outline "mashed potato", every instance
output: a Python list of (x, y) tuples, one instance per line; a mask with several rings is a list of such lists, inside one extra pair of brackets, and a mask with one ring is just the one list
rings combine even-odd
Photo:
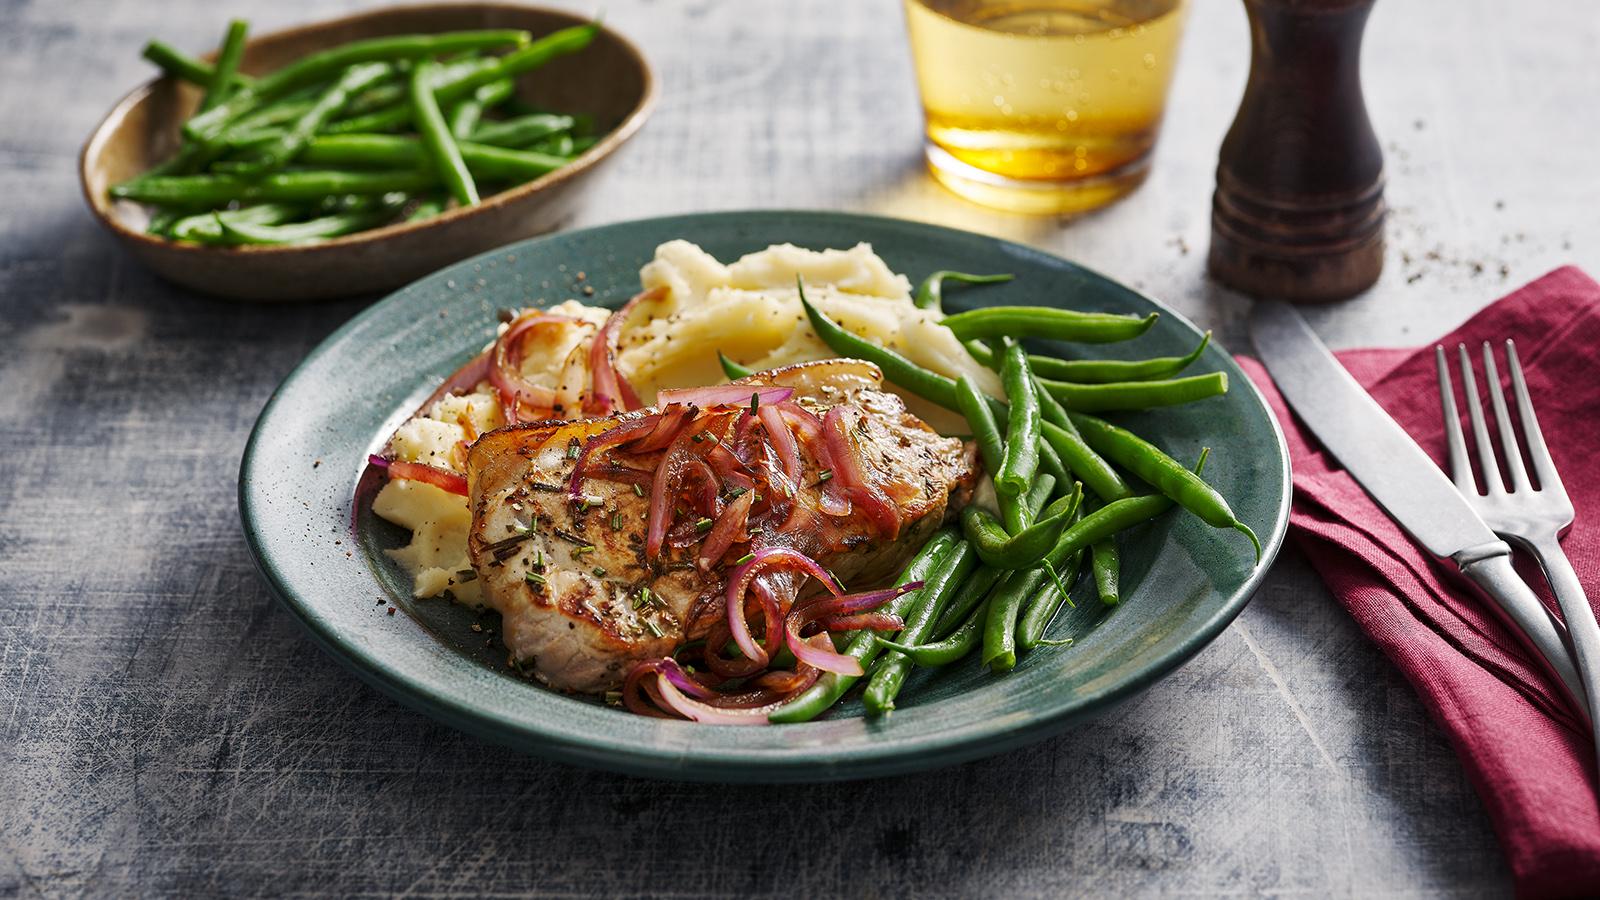
[[(660, 389), (715, 384), (725, 380), (717, 361), (718, 350), (741, 364), (758, 370), (834, 356), (807, 324), (796, 287), (797, 276), (804, 280), (807, 299), (846, 329), (895, 350), (924, 367), (954, 377), (966, 373), (990, 394), (1001, 395), (997, 375), (973, 361), (956, 338), (939, 324), (939, 314), (915, 307), (907, 278), (893, 272), (869, 245), (814, 251), (786, 244), (773, 246), (725, 265), (691, 242), (677, 240), (661, 245), (639, 276), (644, 289), (667, 288), (660, 300), (640, 304), (621, 325), (616, 366), (649, 404)], [(396, 479), (385, 485), (373, 503), (376, 514), (413, 531), (411, 544), (388, 553), (413, 574), (416, 597), (437, 596), (447, 591), (460, 602), (476, 604), (479, 594), (465, 549), (470, 517), (465, 500), (432, 485)], [(505, 422), (498, 396), (484, 383), (469, 395), (445, 397), (398, 428), (387, 449), (391, 457), (463, 472), (466, 444)], [(582, 320), (566, 327), (542, 329), (527, 340), (521, 370), (527, 380), (556, 390), (568, 418), (578, 415), (578, 401), (588, 382), (587, 349), (609, 311), (570, 300), (550, 310)], [(965, 423), (952, 413), (908, 396), (909, 407), (941, 431), (965, 431)]]

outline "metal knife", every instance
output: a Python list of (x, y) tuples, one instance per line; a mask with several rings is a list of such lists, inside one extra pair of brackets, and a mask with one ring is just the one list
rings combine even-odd
[(1450, 561), (1492, 601), (1492, 606), (1561, 683), (1579, 711), (1588, 712), (1584, 691), (1562, 635), (1563, 630), (1512, 567), (1510, 546), (1496, 537), (1435, 463), (1348, 373), (1294, 308), (1280, 301), (1257, 301), (1250, 317), (1250, 331), (1258, 354), (1280, 390), (1299, 417), (1380, 506), (1433, 555)]

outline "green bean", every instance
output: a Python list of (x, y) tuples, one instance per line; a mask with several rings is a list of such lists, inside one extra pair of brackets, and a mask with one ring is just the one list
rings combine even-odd
[(1012, 337), (1017, 338), (1038, 338), (1089, 343), (1105, 343), (1132, 339), (1148, 331), (1159, 317), (1159, 313), (1150, 313), (1144, 317), (1025, 306), (1003, 306), (982, 308), (952, 315), (941, 321), (960, 339)]
[(720, 366), (726, 377), (731, 380), (736, 380), (747, 376), (753, 373), (753, 369), (743, 366), (732, 360), (719, 350), (717, 354)]
[[(995, 583), (1004, 575), (1006, 571), (983, 564), (967, 579), (949, 603), (933, 634), (945, 634), (986, 597)], [(1031, 515), (1037, 516), (1047, 502), (1057, 482), (1053, 475), (1043, 474), (1036, 481), (1025, 500)]]
[[(168, 232), (173, 239), (215, 244), (223, 241), (223, 227), (213, 212), (207, 212), (182, 218), (173, 223)], [(275, 225), (292, 220), (300, 213), (299, 207), (279, 203), (266, 203), (258, 205), (240, 208), (226, 213), (233, 221), (253, 225)]]
[[(970, 610), (958, 627), (947, 636), (936, 642), (914, 645), (880, 639), (882, 645), (905, 654), (915, 665), (929, 668), (942, 666), (963, 658), (980, 643), (989, 603), (983, 602)], [(987, 569), (997, 575), (1001, 574), (999, 570)]]
[[(485, 60), (485, 64), (464, 75), (435, 85), (434, 92), (440, 104), (450, 104), (467, 96), (481, 86), (501, 80), (512, 79), (535, 69), (560, 56), (578, 52), (589, 45), (600, 28), (597, 23), (589, 23), (559, 30), (501, 57)], [(411, 120), (412, 111), (407, 105), (397, 104), (357, 118), (338, 123), (329, 129), (330, 133), (382, 131), (402, 126)]]
[[(1172, 500), (1159, 494), (1130, 497), (1109, 503), (1095, 510), (1069, 528), (1047, 558), (1047, 565), (1059, 567), (1070, 558), (1075, 560), (1084, 549), (1125, 529), (1149, 520), (1171, 509), (1174, 505)], [(1043, 635), (1067, 596), (1052, 585), (1028, 601), (1018, 625), (1018, 640), (1023, 649), (1031, 649), (1043, 640)], [(1209, 449), (1203, 449), (1192, 473), (1198, 477), (1203, 472), (1209, 453)]]
[(1076, 384), (1039, 378), (1039, 383), (1066, 408), (1082, 412), (1095, 412), (1144, 409), (1185, 404), (1225, 394), (1228, 388), (1227, 375), (1223, 371), (1174, 379), (1098, 384)]
[(460, 205), (475, 205), (480, 201), (477, 187), (456, 143), (447, 127), (429, 79), (437, 64), (430, 61), (419, 64), (412, 71), (409, 87), (413, 121), (435, 169), (448, 191)]
[(966, 419), (979, 449), (985, 468), (992, 473), (997, 472), (1003, 459), (1004, 451), (1003, 439), (997, 423), (985, 396), (970, 377), (964, 374), (957, 381), (957, 393), (956, 397), (958, 409)]
[(153, 212), (145, 229), (146, 233), (164, 237), (169, 236), (170, 229), (183, 217), (181, 212), (170, 209), (159, 209)]
[(1019, 613), (1026, 599), (1038, 593), (1049, 577), (1043, 566), (1029, 569), (1011, 571), (989, 598), (987, 615), (984, 626), (982, 660), (984, 666), (995, 672), (1010, 671), (1016, 664), (1016, 626)]
[(305, 100), (286, 100), (271, 104), (242, 117), (232, 124), (219, 136), (218, 143), (231, 145), (239, 142), (240, 136), (276, 126), (284, 125), (298, 119), (315, 104), (314, 98)]
[(394, 209), (384, 211), (363, 211), (338, 213), (301, 222), (279, 225), (264, 225), (238, 221), (226, 212), (215, 213), (214, 217), (220, 226), (224, 239), (233, 244), (275, 245), (309, 243), (371, 228), (393, 219)]
[(1110, 464), (1086, 442), (1069, 420), (1066, 427), (1047, 422), (1041, 430), (1046, 444), (1065, 463), (1067, 468), (1092, 491), (1102, 499), (1116, 499), (1132, 495), (1132, 490)]
[[(769, 714), (769, 721), (775, 723), (795, 723), (809, 721), (833, 706), (860, 677), (825, 672), (811, 687)], [(925, 581), (954, 549), (959, 539), (955, 530), (947, 526), (934, 534), (904, 568), (896, 583), (901, 585), (916, 581)], [(858, 660), (865, 669), (882, 649), (878, 640), (872, 632), (858, 631), (846, 639), (841, 652)], [(888, 602), (881, 611), (902, 616), (917, 601), (920, 591), (912, 591)]]
[(214, 142), (230, 122), (265, 103), (297, 87), (331, 79), (351, 66), (361, 63), (432, 57), (452, 52), (480, 50), (525, 43), (529, 37), (528, 32), (517, 30), (452, 31), (433, 35), (400, 35), (357, 41), (306, 56), (240, 89), (223, 103), (189, 120), (183, 130), (190, 139), (206, 144)]
[(198, 112), (203, 112), (222, 102), (237, 83), (235, 79), (248, 33), (248, 22), (236, 19), (231, 21), (218, 54), (217, 63), (207, 84), (205, 93), (198, 107)]
[(1060, 499), (1049, 508), (1037, 522), (1013, 534), (1009, 535), (992, 513), (972, 504), (963, 510), (961, 520), (964, 533), (984, 563), (999, 569), (1022, 569), (1038, 564), (1054, 546), (1068, 522), (1075, 514), (1082, 499), (1082, 484), (1076, 483), (1074, 493)]
[(1193, 363), (1202, 355), (1209, 344), (1211, 332), (1207, 331), (1193, 350), (1182, 356), (1162, 357), (1139, 360), (1062, 360), (1049, 357), (1036, 357), (1034, 368), (1036, 374), (1056, 380), (1083, 383), (1102, 383), (1153, 380), (1172, 377)]
[(393, 67), (385, 63), (372, 63), (351, 66), (306, 110), (272, 141), (254, 150), (257, 158), (228, 167), (217, 166), (218, 170), (253, 176), (257, 176), (280, 169), (296, 158), (324, 124), (346, 105), (352, 95), (394, 74)]
[[(1088, 359), (1066, 360), (1046, 355), (1032, 354), (1028, 358), (1035, 375), (1055, 380), (1086, 384), (1153, 380), (1172, 377), (1197, 360), (1209, 344), (1211, 332), (1207, 331), (1195, 348), (1183, 356), (1163, 357), (1138, 360), (1110, 360)], [(994, 353), (979, 341), (966, 341), (965, 345), (973, 357), (986, 366), (993, 367), (996, 361)]]
[[(340, 120), (330, 123), (326, 129), (327, 133), (340, 133), (378, 131), (403, 126), (409, 123), (408, 88), (409, 76), (397, 82), (377, 85), (354, 97)], [(495, 68), (499, 64), (496, 58), (475, 55), (441, 63), (430, 80), (435, 90), (480, 72)], [(386, 125), (365, 126), (360, 123), (370, 114), (380, 114), (389, 120)], [(396, 108), (407, 114), (396, 120), (392, 118)], [(408, 66), (410, 61), (397, 61), (396, 66)], [(407, 67), (405, 74), (410, 75)]]
[(112, 187), (110, 193), (114, 198), (160, 204), (200, 206), (221, 206), (233, 202), (266, 201), (316, 201), (332, 194), (380, 194), (397, 191), (410, 192), (435, 186), (438, 178), (434, 173), (414, 170), (361, 172), (322, 170), (305, 170), (270, 174), (260, 179), (250, 179), (229, 175), (143, 176)]
[(1153, 445), (1133, 433), (1092, 416), (1074, 412), (1069, 417), (1091, 447), (1124, 467), (1213, 527), (1234, 529), (1246, 535), (1251, 541), (1259, 561), (1261, 554), (1261, 544), (1254, 532), (1234, 515), (1225, 498), (1196, 474)]
[[(203, 87), (210, 85), (214, 78), (215, 69), (210, 64), (190, 56), (163, 42), (152, 39), (145, 47), (142, 54), (145, 59), (162, 69), (166, 74)], [(253, 79), (246, 75), (236, 72), (231, 80), (240, 87), (253, 83)]]
[(443, 199), (436, 197), (429, 197), (418, 202), (406, 215), (404, 221), (409, 222), (419, 222), (436, 216), (444, 211), (446, 204)]
[(571, 134), (565, 133), (555, 135), (532, 144), (532, 149), (547, 153), (563, 155), (570, 155), (576, 150), (576, 142)]
[(940, 310), (942, 302), (942, 287), (945, 279), (966, 284), (987, 284), (1008, 282), (1014, 277), (1010, 274), (977, 275), (947, 270), (934, 271), (922, 281), (913, 297), (914, 303), (918, 308)]
[[(427, 149), (417, 138), (407, 136), (342, 134), (314, 137), (301, 156), (301, 160), (310, 164), (340, 166), (368, 166), (398, 169), (427, 166), (430, 160)], [(564, 165), (571, 160), (526, 151), (487, 146), (469, 142), (457, 142), (457, 149), (472, 175), (486, 181), (524, 182), (538, 177)]]
[(460, 140), (466, 140), (477, 127), (485, 110), (495, 107), (510, 97), (514, 90), (514, 83), (509, 79), (503, 79), (482, 86), (476, 89), (471, 96), (456, 103), (451, 110), (449, 120), (449, 127), (453, 136)]
[(1032, 650), (1043, 644), (1056, 643), (1045, 639), (1044, 634), (1063, 604), (1072, 605), (1069, 590), (1078, 577), (1083, 555), (1080, 551), (1067, 558), (1054, 578), (1046, 578), (1037, 592), (1027, 600), (1016, 624), (1016, 637), (1017, 647), (1022, 650)]
[[(912, 644), (921, 643), (930, 637), (941, 611), (952, 595), (977, 564), (976, 554), (968, 541), (959, 541), (931, 575), (925, 588), (917, 592), (921, 597), (908, 608), (905, 624), (897, 636), (901, 640)], [(870, 712), (881, 716), (895, 709), (894, 701), (913, 665), (913, 661), (905, 654), (896, 649), (891, 649), (875, 662), (862, 699)]]
[(571, 130), (574, 124), (573, 118), (569, 116), (542, 114), (534, 114), (500, 121), (481, 124), (470, 136), (470, 140), (476, 143), (507, 147), (524, 147), (548, 136)]
[(573, 137), (571, 148), (571, 155), (582, 154), (597, 144), (601, 139), (596, 136)]
[[(997, 492), (1003, 496), (1018, 497), (1026, 492), (1038, 469), (1041, 434), (1041, 412), (1026, 354), (1019, 342), (1010, 342), (1004, 352), (1001, 374), (1006, 395), (1010, 406), (1003, 460), (994, 477)], [(1024, 518), (1016, 522), (1007, 521), (1008, 529), (1014, 532), (1029, 524)]]
[(1098, 596), (1102, 603), (1111, 607), (1119, 604), (1120, 556), (1114, 537), (1108, 537), (1093, 543), (1090, 548), (1092, 570)]

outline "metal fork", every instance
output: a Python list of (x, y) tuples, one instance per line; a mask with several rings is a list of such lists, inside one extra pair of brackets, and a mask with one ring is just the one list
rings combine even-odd
[(1536, 489), (1530, 482), (1507, 407), (1491, 343), (1482, 344), (1487, 391), (1494, 411), (1502, 457), (1511, 482), (1510, 490), (1504, 485), (1480, 399), (1472, 362), (1465, 344), (1458, 345), (1461, 378), (1484, 484), (1482, 492), (1474, 478), (1443, 347), (1436, 345), (1436, 359), (1451, 473), (1456, 486), (1491, 529), (1501, 537), (1531, 553), (1538, 560), (1560, 606), (1588, 702), (1596, 739), (1600, 744), (1600, 625), (1558, 538), (1573, 524), (1575, 512), (1545, 441), (1532, 404), (1514, 342), (1505, 341), (1506, 356), (1528, 456), (1539, 482)]

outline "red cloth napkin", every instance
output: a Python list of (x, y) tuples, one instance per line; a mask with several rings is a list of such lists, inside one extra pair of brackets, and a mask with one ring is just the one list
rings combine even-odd
[[(1343, 606), (1407, 677), (1452, 742), (1493, 821), (1522, 896), (1593, 896), (1600, 892), (1600, 815), (1593, 748), (1584, 729), (1519, 643), (1490, 611), (1405, 534), (1292, 416), (1260, 363), (1241, 358), (1245, 370), (1261, 389), (1284, 427), (1293, 461), (1292, 535)], [(1600, 487), (1593, 460), (1600, 441), (1600, 286), (1576, 268), (1558, 269), (1495, 303), (1439, 342), (1451, 351), (1452, 375), (1461, 394), (1453, 348), (1464, 341), (1472, 350), (1481, 375), (1481, 342), (1515, 339), (1544, 432), (1578, 517), (1563, 543), (1592, 601), (1600, 600)], [(1353, 375), (1437, 462), (1446, 459), (1433, 346), (1410, 350), (1356, 350), (1337, 354)], [(1536, 566), (1522, 565), (1530, 584), (1555, 608)]]

